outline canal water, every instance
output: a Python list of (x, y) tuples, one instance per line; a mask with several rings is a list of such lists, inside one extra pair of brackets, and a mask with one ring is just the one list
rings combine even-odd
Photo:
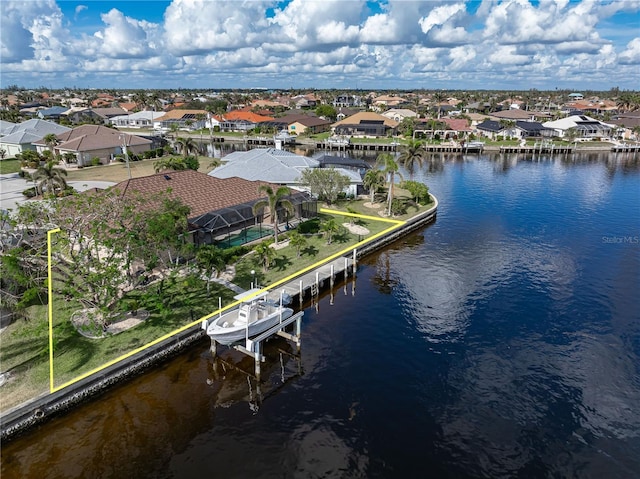
[(230, 351), (213, 361), (205, 341), (179, 357), (2, 447), (1, 478), (183, 478), (206, 477), (245, 478), (387, 478), (391, 477), (486, 478), (638, 478), (640, 472), (640, 167), (631, 154), (526, 158), (514, 156), (434, 156), (413, 178), (425, 181), (441, 202), (436, 222), (360, 262), (357, 277), (305, 308), (300, 356), (284, 339), (269, 341), (261, 386), (250, 375), (252, 362)]

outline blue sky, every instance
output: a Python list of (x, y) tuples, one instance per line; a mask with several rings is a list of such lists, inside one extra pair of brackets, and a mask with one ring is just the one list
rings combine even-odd
[(640, 0), (449, 0), (445, 1), (371, 0), (233, 0), (107, 1), (3, 0), (0, 4), (2, 22), (0, 55), (1, 65), (0, 86), (15, 84), (28, 87), (163, 88), (357, 88), (377, 90), (401, 88), (512, 89), (516, 90), (565, 88), (576, 90), (640, 89)]

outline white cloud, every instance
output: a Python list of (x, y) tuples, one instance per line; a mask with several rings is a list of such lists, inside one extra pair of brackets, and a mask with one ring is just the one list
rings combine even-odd
[[(60, 53), (50, 50), (60, 43), (55, 38), (48, 35), (62, 34), (66, 36), (66, 32), (61, 32), (61, 13), (54, 1), (37, 0), (28, 2), (18, 1), (1, 2), (2, 27), (0, 31), (0, 55), (3, 64), (9, 62), (18, 62), (40, 57), (46, 57), (51, 53)], [(46, 51), (43, 54), (39, 53), (41, 49)]]
[(489, 55), (489, 59), (492, 64), (503, 65), (525, 65), (529, 63), (531, 59), (530, 56), (517, 53), (515, 46), (511, 45), (507, 46), (502, 46), (497, 48), (494, 52)]
[(77, 5), (74, 10), (75, 14), (74, 18), (77, 19), (79, 14), (83, 11), (88, 9), (88, 6), (84, 5)]
[(269, 39), (257, 33), (260, 28), (265, 29), (267, 22), (265, 16), (267, 2), (255, 1), (236, 3), (219, 0), (174, 0), (165, 13), (165, 22), (164, 26), (167, 46), (172, 54), (179, 56), (186, 55), (206, 54), (214, 50), (226, 50), (261, 44)]
[(117, 9), (112, 9), (107, 13), (101, 15), (101, 18), (107, 26), (103, 31), (96, 32), (94, 36), (99, 40), (100, 44), (99, 48), (102, 53), (108, 57), (113, 58), (140, 58), (151, 53), (153, 45), (147, 34), (147, 30), (153, 31), (154, 25), (144, 21), (140, 21), (127, 17)]
[(626, 49), (620, 53), (619, 58), (620, 63), (624, 64), (635, 65), (640, 64), (640, 37), (636, 37), (628, 43)]
[(461, 2), (456, 4), (445, 5), (434, 8), (428, 16), (421, 18), (418, 23), (420, 24), (422, 32), (426, 34), (433, 28), (437, 26), (443, 26), (454, 17), (458, 16), (461, 12), (465, 12), (465, 5)]
[[(439, 87), (484, 88), (504, 84), (521, 88), (556, 86), (582, 78), (592, 88), (618, 86), (635, 89), (640, 58), (640, 40), (628, 21), (616, 30), (621, 15), (640, 11), (640, 0), (501, 0), (484, 0), (478, 5), (470, 0), (432, 1), (381, 0), (373, 12), (367, 0), (292, 0), (288, 1), (172, 0), (161, 23), (152, 23), (143, 18), (130, 18), (116, 8), (95, 12), (102, 4), (85, 2), (69, 10), (76, 20), (65, 18), (54, 0), (12, 1), (0, 2), (2, 22), (0, 51), (4, 83), (32, 84), (35, 71), (63, 86), (83, 77), (93, 87), (108, 79), (111, 87), (115, 78), (125, 86), (131, 85), (127, 71), (145, 87), (166, 86), (181, 74), (180, 86), (193, 82), (206, 87), (215, 77), (216, 85), (232, 87), (269, 81), (289, 87), (304, 82), (305, 86), (352, 86), (359, 82), (371, 82), (371, 87), (428, 85), (437, 82)], [(96, 26), (85, 24), (87, 5), (92, 13), (100, 13), (103, 24)]]

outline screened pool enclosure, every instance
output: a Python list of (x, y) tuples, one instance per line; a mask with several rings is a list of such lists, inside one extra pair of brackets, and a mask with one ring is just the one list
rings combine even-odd
[[(264, 222), (265, 216), (263, 211), (254, 216), (253, 205), (263, 198), (241, 204), (216, 210), (190, 219), (189, 223), (193, 231), (193, 237), (196, 245), (207, 244), (214, 244), (224, 248), (241, 245), (273, 234), (273, 224)], [(286, 229), (293, 223), (317, 216), (317, 203), (307, 192), (296, 192), (286, 198), (294, 205), (294, 214), (290, 215), (285, 209), (278, 209), (278, 217), (280, 222), (279, 229)]]

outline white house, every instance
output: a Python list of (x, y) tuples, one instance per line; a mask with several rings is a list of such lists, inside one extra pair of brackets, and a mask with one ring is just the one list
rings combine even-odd
[[(300, 183), (301, 174), (306, 169), (320, 167), (320, 161), (275, 148), (257, 148), (247, 151), (239, 151), (231, 153), (223, 158), (224, 164), (209, 172), (210, 176), (223, 179), (236, 177), (252, 181), (262, 181), (285, 186), (300, 190), (304, 190)], [(349, 177), (350, 185), (344, 193), (356, 195), (358, 185), (362, 183), (361, 175), (357, 172), (341, 168), (335, 168), (342, 174)]]
[(110, 118), (109, 121), (113, 126), (131, 128), (142, 128), (149, 129), (153, 128), (154, 121), (165, 115), (165, 112), (147, 111), (142, 111), (125, 115), (121, 115)]
[(575, 115), (553, 121), (543, 123), (543, 126), (554, 130), (554, 136), (563, 138), (568, 130), (575, 129), (578, 138), (596, 139), (605, 138), (609, 138), (616, 129), (616, 126), (607, 124), (593, 118), (583, 115)]
[(406, 118), (415, 118), (419, 115), (416, 112), (408, 109), (400, 109), (392, 108), (380, 114), (385, 117), (393, 120), (400, 123)]

